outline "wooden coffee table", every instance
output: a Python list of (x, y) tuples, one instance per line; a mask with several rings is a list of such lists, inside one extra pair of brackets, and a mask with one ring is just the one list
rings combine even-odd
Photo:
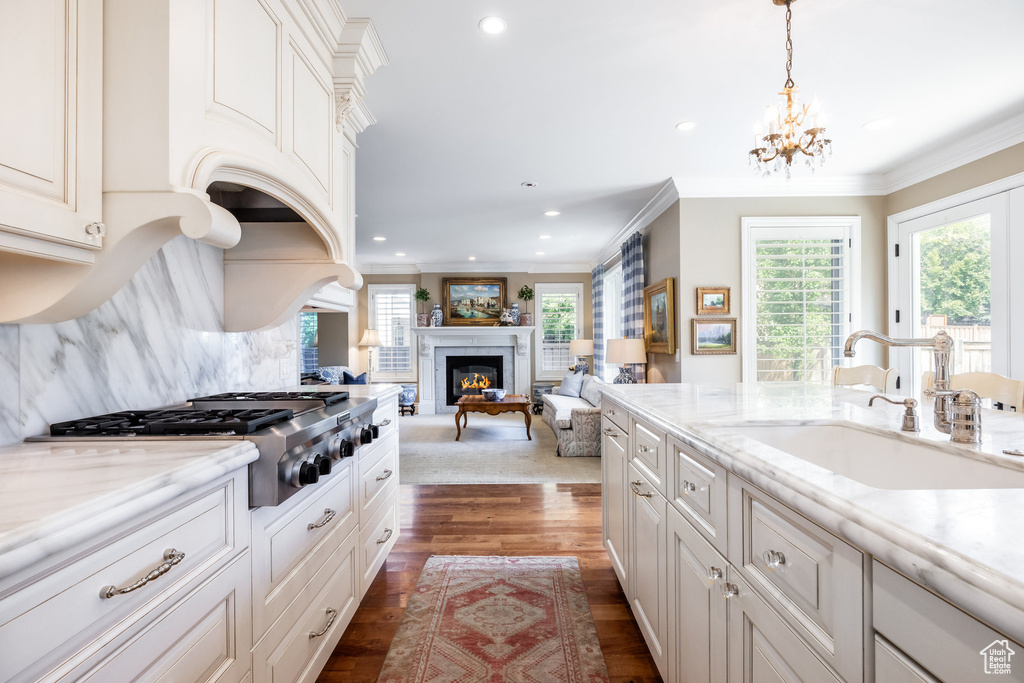
[[(524, 416), (528, 439), (532, 441), (530, 430), (532, 419), (530, 413), (531, 399), (524, 395), (507, 395), (499, 401), (490, 401), (481, 396), (461, 396), (457, 401), (458, 411), (455, 417), (457, 429), (456, 441), (460, 440), (462, 428), (466, 426), (468, 419), (468, 413), (473, 412), (495, 415), (507, 412), (522, 412)], [(460, 426), (460, 416), (463, 420)]]

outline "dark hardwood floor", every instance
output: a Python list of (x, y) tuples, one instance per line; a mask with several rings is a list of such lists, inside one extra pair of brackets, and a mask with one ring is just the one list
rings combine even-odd
[(661, 680), (602, 545), (600, 484), (543, 484), (539, 485), (427, 485), (401, 486), (402, 534), (384, 566), (378, 574), (319, 678), (320, 683), (375, 683), (423, 565), (431, 555), (576, 555), (612, 683), (649, 683)]

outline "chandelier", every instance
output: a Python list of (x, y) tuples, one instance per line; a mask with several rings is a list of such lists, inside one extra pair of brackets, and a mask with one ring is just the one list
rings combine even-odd
[(831, 140), (825, 138), (824, 116), (816, 99), (810, 104), (801, 104), (798, 89), (791, 77), (793, 44), (791, 37), (791, 4), (796, 0), (773, 0), (775, 5), (786, 7), (787, 57), (786, 69), (787, 79), (777, 102), (766, 107), (763, 121), (755, 133), (755, 148), (749, 152), (749, 162), (756, 172), (765, 177), (784, 170), (786, 179), (790, 179), (792, 165), (795, 158), (802, 158), (813, 173), (815, 166), (823, 166), (826, 156), (831, 156)]

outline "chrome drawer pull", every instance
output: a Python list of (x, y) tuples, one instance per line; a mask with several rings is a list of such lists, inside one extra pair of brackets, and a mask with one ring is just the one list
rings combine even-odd
[(641, 445), (637, 447), (637, 453), (640, 454), (646, 453), (650, 452), (650, 450), (647, 446)]
[(382, 421), (378, 426), (380, 427), (387, 426), (391, 424), (391, 420), (388, 418)]
[(684, 480), (682, 483), (682, 493), (687, 496), (688, 494), (696, 491), (696, 485), (688, 481)]
[(610, 428), (607, 428), (602, 431), (605, 435), (617, 438), (620, 434)]
[(611, 409), (608, 409), (605, 411), (607, 415), (614, 415), (616, 414), (615, 410)]
[(723, 578), (723, 573), (722, 569), (714, 566), (708, 566), (707, 577), (710, 581), (715, 582)]
[(785, 564), (785, 555), (780, 551), (775, 551), (770, 549), (763, 552), (762, 558), (765, 565), (768, 569), (775, 569)]
[(723, 597), (726, 599), (729, 599), (737, 595), (738, 595), (738, 586), (734, 584), (730, 583), (724, 583), (721, 588)]
[(635, 482), (630, 482), (630, 486), (631, 490), (636, 497), (650, 498), (653, 496), (653, 492), (640, 492), (639, 487), (642, 483), (640, 480)]
[(321, 528), (330, 522), (336, 515), (336, 511), (327, 507), (324, 511), (325, 517), (321, 521), (317, 523), (311, 523), (307, 525), (307, 530), (313, 530), (319, 528)]
[(386, 535), (383, 539), (375, 541), (378, 545), (386, 543), (390, 539), (393, 534), (393, 530), (389, 528), (385, 528)]
[(165, 551), (163, 556), (164, 561), (140, 580), (129, 586), (121, 588), (111, 585), (101, 588), (100, 597), (104, 599), (108, 599), (117, 595), (121, 595), (129, 593), (139, 589), (168, 572), (185, 558), (185, 553), (172, 548)]
[(385, 469), (384, 471), (385, 475), (376, 477), (376, 481), (383, 481), (389, 479), (393, 474), (392, 470)]
[(333, 608), (327, 608), (326, 613), (328, 617), (327, 621), (323, 629), (318, 632), (309, 632), (309, 639), (314, 639), (322, 636), (326, 634), (333, 624), (338, 614), (337, 610)]

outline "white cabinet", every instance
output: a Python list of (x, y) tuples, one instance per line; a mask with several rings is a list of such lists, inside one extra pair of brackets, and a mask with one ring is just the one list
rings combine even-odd
[(667, 671), (668, 610), (667, 561), (667, 501), (640, 473), (631, 463), (628, 468), (629, 484), (631, 495), (629, 503), (629, 537), (631, 581), (630, 603), (633, 613), (649, 647), (652, 657), (664, 677)]
[[(627, 457), (628, 437), (626, 431), (615, 424), (606, 413), (602, 419), (602, 510), (603, 543), (617, 577), (628, 598), (630, 598), (628, 564), (626, 543), (627, 535), (627, 496), (629, 496), (627, 481)], [(616, 409), (604, 403), (603, 412)]]
[(102, 243), (99, 227), (89, 225), (102, 221), (102, 74), (103, 0), (0, 0), (0, 87), (5, 103), (0, 109), (0, 250), (67, 261), (90, 263)]

